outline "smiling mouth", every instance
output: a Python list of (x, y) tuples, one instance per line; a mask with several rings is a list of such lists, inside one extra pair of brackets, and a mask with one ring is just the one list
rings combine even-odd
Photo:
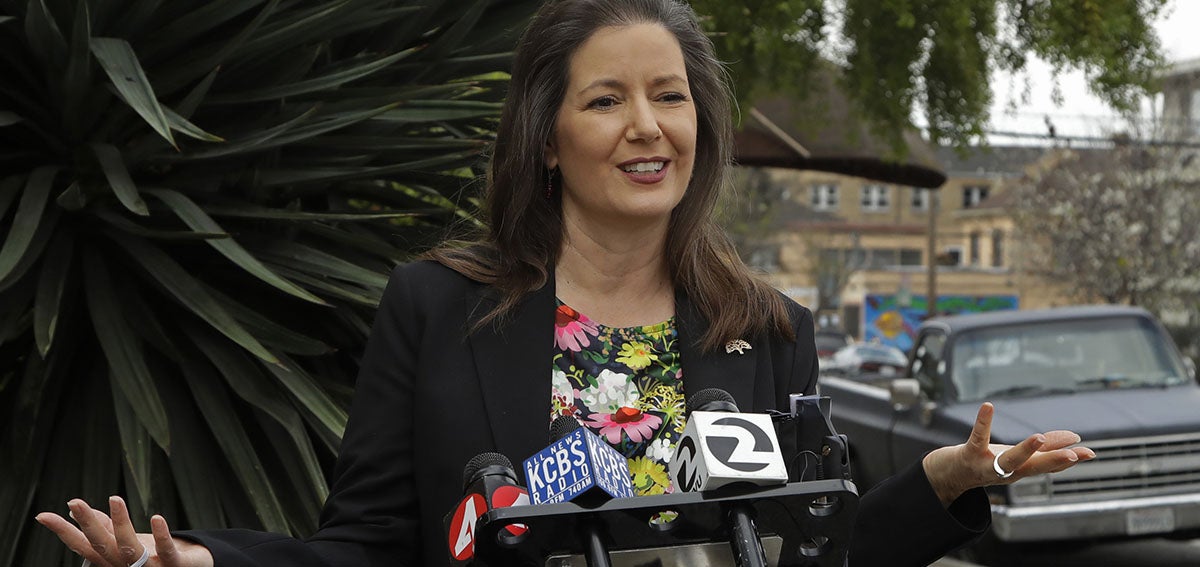
[(622, 170), (629, 173), (656, 173), (660, 171), (664, 168), (666, 162), (660, 161), (652, 161), (648, 162), (640, 162), (621, 166)]

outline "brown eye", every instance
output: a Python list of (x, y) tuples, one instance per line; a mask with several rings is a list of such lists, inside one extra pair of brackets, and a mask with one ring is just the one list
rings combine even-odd
[(587, 107), (589, 108), (606, 109), (614, 107), (618, 102), (616, 98), (612, 96), (602, 96), (590, 102)]

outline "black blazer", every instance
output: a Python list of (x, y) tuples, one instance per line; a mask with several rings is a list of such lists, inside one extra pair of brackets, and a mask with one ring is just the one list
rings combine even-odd
[[(487, 450), (503, 453), (517, 464), (548, 444), (555, 299), (553, 281), (521, 301), (499, 326), (487, 326), (471, 334), (469, 323), (490, 310), (500, 300), (494, 290), (433, 262), (418, 262), (396, 268), (386, 290), (362, 362), (349, 419), (319, 531), (306, 541), (246, 530), (181, 532), (177, 535), (203, 543), (213, 551), (217, 567), (333, 566), (370, 567), (447, 564), (447, 540), (441, 519), (461, 499), (463, 466), (474, 456)], [(796, 342), (773, 337), (744, 337), (753, 347), (743, 355), (700, 351), (695, 343), (707, 325), (684, 296), (675, 303), (685, 387), (689, 393), (716, 386), (732, 394), (743, 412), (786, 408), (789, 393), (813, 393), (817, 374), (811, 312), (789, 300)], [(991, 518), (981, 489), (967, 494), (947, 513), (937, 500), (919, 465), (892, 479), (881, 499), (873, 494), (863, 497), (851, 556), (855, 565), (924, 565), (983, 531)]]

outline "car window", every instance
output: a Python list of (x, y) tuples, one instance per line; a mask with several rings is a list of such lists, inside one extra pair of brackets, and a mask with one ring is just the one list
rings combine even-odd
[(914, 349), (914, 357), (912, 365), (912, 375), (920, 384), (922, 390), (932, 399), (936, 399), (940, 396), (941, 390), (939, 376), (942, 371), (944, 346), (946, 337), (941, 331), (931, 330), (922, 335)]
[(1169, 341), (1150, 320), (1140, 317), (1114, 317), (1102, 319), (1052, 321), (981, 329), (961, 334), (954, 343), (952, 377), (962, 401), (978, 401), (996, 397), (1041, 395), (1103, 389), (1171, 386), (1186, 381), (1186, 371), (1169, 346)]

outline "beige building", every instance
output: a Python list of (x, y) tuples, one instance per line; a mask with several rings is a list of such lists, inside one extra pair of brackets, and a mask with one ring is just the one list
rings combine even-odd
[(1176, 62), (1160, 76), (1162, 83), (1161, 119), (1165, 137), (1170, 140), (1186, 140), (1191, 141), (1200, 140), (1200, 58)]
[(779, 208), (768, 255), (757, 263), (768, 271), (774, 284), (818, 313), (818, 324), (838, 325), (859, 339), (865, 337), (864, 316), (879, 305), (866, 305), (870, 297), (885, 297), (911, 308), (923, 303), (928, 287), (931, 211), (937, 211), (932, 223), (937, 264), (936, 296), (962, 296), (987, 305), (1014, 301), (1020, 309), (1036, 308), (1068, 303), (1054, 288), (1020, 270), (1020, 239), (1007, 208), (1011, 186), (1046, 158), (1047, 149), (1027, 147), (995, 147), (962, 156), (947, 148), (939, 152), (948, 180), (939, 190), (928, 190), (824, 172), (769, 169), (772, 181), (784, 187), (786, 206)]

